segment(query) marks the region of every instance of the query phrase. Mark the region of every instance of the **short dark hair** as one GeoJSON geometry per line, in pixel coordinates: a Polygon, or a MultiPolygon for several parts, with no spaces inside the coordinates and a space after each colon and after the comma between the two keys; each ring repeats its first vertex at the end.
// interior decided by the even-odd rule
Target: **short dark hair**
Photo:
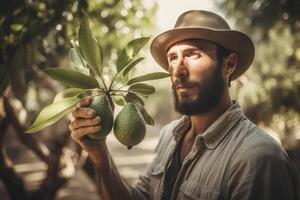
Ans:
{"type": "MultiPolygon", "coordinates": [[[[218,66],[221,67],[222,67],[223,61],[223,59],[228,57],[232,52],[232,51],[226,48],[221,45],[217,44],[217,50],[216,54],[218,66]]],[[[230,86],[231,78],[230,76],[229,79],[228,85],[230,86]]]]}
{"type": "Polygon", "coordinates": [[[221,45],[217,44],[217,59],[218,63],[220,63],[224,60],[223,59],[228,57],[232,52],[232,51],[226,48],[221,45]]]}

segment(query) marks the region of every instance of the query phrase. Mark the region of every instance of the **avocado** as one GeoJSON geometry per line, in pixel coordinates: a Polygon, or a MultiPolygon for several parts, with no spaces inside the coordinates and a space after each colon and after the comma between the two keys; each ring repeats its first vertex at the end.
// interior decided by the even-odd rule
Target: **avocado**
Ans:
{"type": "Polygon", "coordinates": [[[95,110],[97,117],[98,115],[101,119],[101,131],[100,131],[96,133],[89,134],[88,136],[93,139],[102,139],[106,137],[110,132],[112,129],[114,120],[113,111],[111,107],[108,99],[106,95],[100,95],[102,96],[98,96],[94,97],[94,99],[92,103],[89,107],[95,110]]]}
{"type": "Polygon", "coordinates": [[[115,120],[114,127],[114,132],[115,136],[119,142],[128,147],[128,149],[129,149],[141,142],[144,139],[146,131],[146,127],[144,119],[136,105],[133,103],[129,103],[124,106],[124,107],[119,113],[116,118],[115,120]]]}

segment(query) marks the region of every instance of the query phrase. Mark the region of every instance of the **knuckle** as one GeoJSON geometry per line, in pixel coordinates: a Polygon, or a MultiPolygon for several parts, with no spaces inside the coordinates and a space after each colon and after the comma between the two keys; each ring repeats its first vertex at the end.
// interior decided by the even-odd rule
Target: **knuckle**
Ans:
{"type": "Polygon", "coordinates": [[[93,125],[98,125],[100,122],[99,117],[94,117],[96,118],[90,119],[90,124],[93,125]]]}
{"type": "Polygon", "coordinates": [[[71,122],[71,125],[73,129],[75,129],[79,127],[79,123],[78,120],[75,120],[71,122]]]}
{"type": "Polygon", "coordinates": [[[91,125],[95,124],[95,122],[94,118],[90,119],[89,120],[89,124],[91,125]]]}
{"type": "Polygon", "coordinates": [[[77,132],[75,131],[73,132],[71,132],[71,137],[73,141],[77,142],[77,135],[76,137],[77,133],[76,135],[77,132]]]}
{"type": "Polygon", "coordinates": [[[83,127],[79,129],[78,132],[79,132],[78,135],[83,136],[90,133],[89,127],[83,127]]]}
{"type": "Polygon", "coordinates": [[[75,118],[78,116],[79,110],[81,108],[77,107],[76,107],[74,111],[72,112],[72,116],[75,118]]]}

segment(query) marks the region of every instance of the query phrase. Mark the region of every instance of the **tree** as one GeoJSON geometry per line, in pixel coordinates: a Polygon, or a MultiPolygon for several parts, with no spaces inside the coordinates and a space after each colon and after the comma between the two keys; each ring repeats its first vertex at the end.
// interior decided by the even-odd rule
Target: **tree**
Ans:
{"type": "Polygon", "coordinates": [[[297,144],[295,139],[296,127],[299,126],[300,112],[300,103],[299,99],[300,91],[300,73],[299,69],[300,59],[300,51],[299,47],[300,41],[300,28],[299,24],[300,15],[299,11],[300,7],[300,2],[296,0],[285,0],[281,1],[259,0],[254,1],[238,0],[225,0],[220,3],[220,7],[224,10],[228,18],[231,18],[235,25],[250,35],[254,41],[256,49],[256,56],[253,65],[245,76],[241,77],[234,88],[235,94],[241,103],[246,109],[246,113],[254,122],[270,127],[275,130],[280,134],[283,143],[286,147],[297,144]]]}
{"type": "MultiPolygon", "coordinates": [[[[156,6],[146,9],[139,0],[130,1],[112,0],[99,1],[81,0],[22,1],[13,0],[0,2],[0,91],[1,95],[0,122],[0,177],[11,199],[54,199],[57,191],[67,182],[70,177],[62,176],[61,170],[64,157],[63,152],[69,142],[68,132],[66,122],[57,124],[43,134],[37,135],[25,135],[24,131],[32,122],[38,111],[52,100],[54,94],[64,87],[45,77],[41,70],[51,67],[65,66],[70,65],[67,58],[68,51],[71,47],[69,41],[77,38],[77,26],[83,12],[87,13],[90,17],[93,32],[102,46],[107,67],[113,65],[116,52],[127,43],[130,39],[144,35],[148,36],[152,27],[156,6]],[[9,146],[8,135],[15,138],[14,133],[25,147],[34,153],[38,159],[47,164],[47,173],[39,188],[33,191],[27,191],[23,180],[9,163],[15,161],[5,153],[5,149],[9,146]]],[[[88,173],[92,173],[91,167],[88,163],[85,168],[88,173]]],[[[81,151],[77,149],[79,156],[81,151]]]]}

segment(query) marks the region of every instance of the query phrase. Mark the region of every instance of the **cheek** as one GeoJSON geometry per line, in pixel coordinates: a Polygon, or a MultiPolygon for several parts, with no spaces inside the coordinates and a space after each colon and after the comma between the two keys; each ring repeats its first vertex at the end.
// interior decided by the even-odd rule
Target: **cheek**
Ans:
{"type": "Polygon", "coordinates": [[[191,61],[189,63],[190,79],[193,80],[198,81],[209,78],[210,77],[214,75],[216,70],[217,64],[212,59],[204,58],[202,59],[191,61]]]}

